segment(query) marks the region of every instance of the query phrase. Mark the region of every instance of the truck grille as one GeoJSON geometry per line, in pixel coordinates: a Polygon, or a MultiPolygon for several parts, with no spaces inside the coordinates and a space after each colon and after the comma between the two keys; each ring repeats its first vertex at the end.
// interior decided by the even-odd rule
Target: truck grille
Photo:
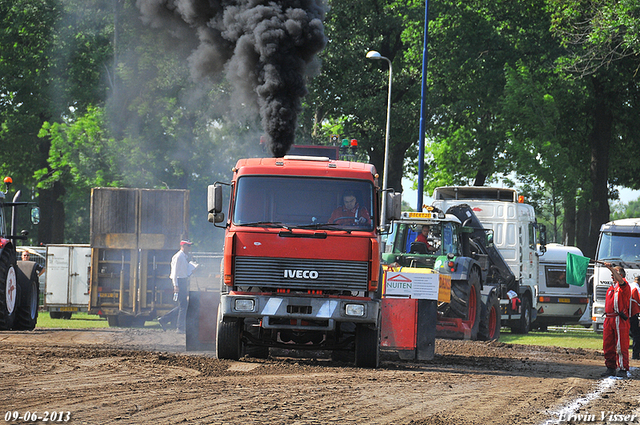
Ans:
{"type": "Polygon", "coordinates": [[[604,301],[606,297],[606,293],[609,287],[609,285],[596,285],[594,301],[604,301]]]}
{"type": "Polygon", "coordinates": [[[236,257],[235,262],[234,285],[239,286],[251,286],[270,287],[299,290],[314,290],[333,291],[337,290],[352,291],[366,291],[368,286],[368,262],[312,260],[308,259],[269,258],[253,257],[236,257]]]}

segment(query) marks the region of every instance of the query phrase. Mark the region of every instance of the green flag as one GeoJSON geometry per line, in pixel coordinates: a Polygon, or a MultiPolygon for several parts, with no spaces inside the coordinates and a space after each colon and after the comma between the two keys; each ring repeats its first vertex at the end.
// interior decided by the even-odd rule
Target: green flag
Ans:
{"type": "Polygon", "coordinates": [[[566,282],[571,285],[579,286],[583,286],[586,279],[586,275],[589,263],[589,257],[585,257],[578,255],[567,252],[566,282]]]}

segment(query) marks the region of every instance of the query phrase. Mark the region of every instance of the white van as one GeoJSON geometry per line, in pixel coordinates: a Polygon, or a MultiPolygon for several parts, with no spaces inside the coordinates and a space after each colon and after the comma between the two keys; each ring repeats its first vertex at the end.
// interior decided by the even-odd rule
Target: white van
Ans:
{"type": "Polygon", "coordinates": [[[583,256],[582,252],[579,248],[552,243],[546,245],[546,252],[539,256],[539,271],[538,284],[536,289],[537,303],[537,317],[532,327],[544,330],[550,325],[578,324],[581,317],[587,309],[589,301],[588,288],[586,280],[583,286],[569,285],[566,281],[566,267],[567,253],[583,256]]]}

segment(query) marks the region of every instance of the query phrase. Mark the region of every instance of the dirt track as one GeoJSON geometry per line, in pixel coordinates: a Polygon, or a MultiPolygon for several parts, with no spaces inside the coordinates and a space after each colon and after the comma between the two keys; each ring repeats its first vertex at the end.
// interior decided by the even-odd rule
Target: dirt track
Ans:
{"type": "MultiPolygon", "coordinates": [[[[559,424],[561,408],[568,414],[594,415],[594,420],[572,421],[568,423],[640,423],[640,375],[630,379],[602,379],[603,361],[601,353],[596,351],[457,341],[438,341],[435,360],[428,362],[399,361],[391,354],[384,355],[381,369],[366,370],[324,360],[281,358],[265,360],[247,359],[237,362],[215,360],[210,353],[184,353],[184,336],[153,329],[103,329],[99,330],[44,330],[25,333],[7,332],[0,334],[0,419],[8,411],[27,412],[70,411],[70,424],[175,424],[495,424],[559,424]],[[615,422],[601,419],[601,412],[637,416],[630,420],[615,422]]],[[[640,362],[632,360],[632,366],[640,366],[640,362]]]]}

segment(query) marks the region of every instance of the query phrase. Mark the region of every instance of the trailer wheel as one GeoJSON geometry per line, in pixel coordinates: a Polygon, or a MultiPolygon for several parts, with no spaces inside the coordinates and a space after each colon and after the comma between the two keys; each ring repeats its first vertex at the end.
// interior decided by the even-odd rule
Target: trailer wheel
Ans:
{"type": "Polygon", "coordinates": [[[357,367],[376,368],[379,366],[380,349],[380,327],[366,324],[358,324],[356,327],[355,352],[355,364],[357,367]]]}
{"type": "Polygon", "coordinates": [[[16,317],[13,329],[18,330],[33,330],[36,326],[38,315],[39,289],[39,282],[37,268],[37,263],[29,261],[21,261],[17,263],[18,267],[17,274],[18,285],[20,288],[21,295],[16,308],[16,317]]]}
{"type": "Polygon", "coordinates": [[[513,326],[511,329],[513,333],[522,334],[527,334],[531,327],[531,302],[528,296],[524,295],[522,299],[521,310],[521,316],[516,326],[513,326]]]}
{"type": "Polygon", "coordinates": [[[489,341],[498,340],[500,336],[501,322],[501,314],[499,300],[495,292],[492,292],[489,297],[486,304],[482,303],[481,308],[482,308],[480,325],[478,335],[478,340],[489,341]]]}
{"type": "Polygon", "coordinates": [[[218,359],[224,359],[237,360],[240,358],[242,351],[242,345],[241,338],[243,323],[242,319],[231,321],[223,321],[221,311],[218,315],[218,320],[216,343],[216,355],[218,359]]]}
{"type": "Polygon", "coordinates": [[[16,306],[18,298],[18,289],[16,271],[14,267],[15,262],[14,255],[9,249],[3,249],[0,255],[0,330],[9,330],[13,327],[16,315],[16,306]]]}
{"type": "Polygon", "coordinates": [[[110,315],[106,317],[108,318],[107,319],[109,327],[118,327],[119,325],[118,315],[110,315]]]}
{"type": "Polygon", "coordinates": [[[481,312],[480,285],[480,276],[474,268],[469,275],[468,280],[452,280],[451,285],[451,295],[450,308],[447,317],[460,318],[470,322],[471,333],[470,340],[476,340],[478,336],[478,331],[480,324],[481,312]]]}

